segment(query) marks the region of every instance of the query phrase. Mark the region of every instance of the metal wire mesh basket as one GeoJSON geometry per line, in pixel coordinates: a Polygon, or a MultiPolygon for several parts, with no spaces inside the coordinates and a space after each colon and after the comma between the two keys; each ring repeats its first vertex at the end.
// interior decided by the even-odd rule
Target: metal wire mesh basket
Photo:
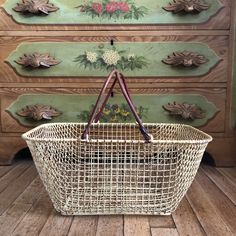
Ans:
{"type": "MultiPolygon", "coordinates": [[[[176,208],[194,179],[206,146],[212,140],[210,136],[190,126],[178,124],[142,124],[134,110],[135,117],[138,124],[109,123],[105,124],[91,122],[101,114],[102,110],[95,108],[88,123],[55,123],[41,125],[23,135],[31,151],[36,167],[56,210],[65,215],[125,214],[171,214],[176,208]]],[[[122,89],[123,82],[116,71],[116,77],[131,109],[135,108],[126,93],[127,89],[122,89]]]]}

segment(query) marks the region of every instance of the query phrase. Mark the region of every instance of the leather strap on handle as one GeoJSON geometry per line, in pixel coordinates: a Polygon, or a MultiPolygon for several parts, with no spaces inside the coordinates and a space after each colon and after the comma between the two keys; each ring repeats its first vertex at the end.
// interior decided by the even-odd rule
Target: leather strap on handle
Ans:
{"type": "Polygon", "coordinates": [[[151,135],[149,135],[142,122],[138,114],[132,101],[126,85],[124,75],[119,72],[115,70],[113,70],[109,75],[104,84],[91,114],[87,125],[83,133],[82,134],[81,139],[88,139],[88,133],[92,123],[94,122],[98,122],[98,121],[102,114],[104,108],[109,98],[116,83],[118,82],[120,88],[129,106],[131,111],[135,118],[137,123],[138,123],[140,131],[144,138],[149,143],[151,139],[151,135]],[[101,101],[102,97],[104,94],[110,82],[114,76],[116,76],[115,77],[114,81],[107,94],[101,106],[99,108],[99,104],[101,101]]]}

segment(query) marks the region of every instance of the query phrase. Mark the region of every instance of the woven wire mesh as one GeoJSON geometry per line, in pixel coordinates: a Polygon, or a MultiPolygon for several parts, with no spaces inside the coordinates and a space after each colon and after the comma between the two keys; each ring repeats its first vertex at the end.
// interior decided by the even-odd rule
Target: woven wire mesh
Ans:
{"type": "Polygon", "coordinates": [[[195,176],[205,149],[212,137],[200,131],[189,126],[173,124],[144,124],[149,133],[153,135],[153,142],[145,143],[136,124],[95,124],[90,128],[88,141],[79,140],[86,124],[77,123],[55,123],[40,126],[23,135],[31,151],[36,167],[56,210],[66,215],[123,214],[171,214],[176,208],[192,182],[195,176]]]}

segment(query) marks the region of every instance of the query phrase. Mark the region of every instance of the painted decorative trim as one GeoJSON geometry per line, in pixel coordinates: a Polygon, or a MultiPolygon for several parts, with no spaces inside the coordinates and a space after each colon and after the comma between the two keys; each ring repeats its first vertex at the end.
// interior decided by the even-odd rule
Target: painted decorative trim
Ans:
{"type": "Polygon", "coordinates": [[[37,104],[33,105],[28,105],[15,113],[20,116],[28,118],[26,119],[31,119],[35,121],[46,120],[50,120],[54,118],[52,117],[56,117],[60,115],[61,115],[61,113],[57,111],[57,110],[50,106],[42,104],[37,104]]]}
{"type": "Polygon", "coordinates": [[[168,6],[163,7],[164,10],[175,13],[185,12],[186,13],[199,13],[201,12],[209,9],[210,5],[206,3],[202,0],[172,0],[174,1],[170,2],[168,6]]]}
{"type": "MultiPolygon", "coordinates": [[[[204,0],[209,6],[208,11],[202,11],[201,14],[195,14],[194,17],[190,13],[180,17],[175,14],[166,14],[167,12],[160,6],[164,6],[167,4],[168,0],[143,0],[136,1],[134,0],[98,0],[100,1],[92,0],[87,1],[81,0],[51,0],[49,1],[56,4],[55,8],[59,8],[60,10],[48,15],[47,17],[43,17],[48,11],[48,14],[53,7],[47,7],[50,9],[46,9],[35,10],[33,6],[30,11],[35,12],[42,12],[44,13],[31,14],[33,13],[21,14],[12,8],[18,9],[20,7],[14,7],[16,2],[20,0],[5,0],[3,7],[8,15],[10,15],[14,21],[21,24],[36,25],[115,25],[138,25],[136,24],[145,25],[162,25],[171,24],[176,25],[185,24],[198,24],[206,22],[220,11],[223,6],[220,0],[204,0]]],[[[25,0],[18,4],[29,3],[34,2],[37,0],[25,0]]],[[[52,4],[45,0],[40,0],[44,3],[52,4]]],[[[28,12],[28,8],[26,8],[28,12]]]]}
{"type": "Polygon", "coordinates": [[[197,67],[208,62],[209,61],[205,56],[194,52],[188,51],[184,51],[180,52],[176,51],[177,52],[174,52],[165,59],[162,60],[162,62],[169,65],[178,66],[182,65],[186,67],[196,66],[197,67]]]}
{"type": "Polygon", "coordinates": [[[195,120],[196,119],[201,119],[205,118],[206,115],[204,111],[198,106],[196,104],[182,103],[172,102],[174,103],[168,103],[167,105],[163,105],[163,109],[167,111],[170,114],[168,115],[180,117],[186,120],[187,119],[195,120]]]}
{"type": "MultiPolygon", "coordinates": [[[[29,127],[36,126],[47,122],[87,122],[87,119],[93,105],[96,101],[97,95],[64,94],[63,94],[22,94],[6,110],[15,119],[22,125],[29,127]],[[60,111],[60,115],[56,117],[53,117],[53,120],[47,120],[43,119],[39,120],[35,120],[18,115],[19,108],[25,108],[29,104],[43,104],[52,107],[56,112],[60,111]]],[[[137,94],[133,94],[132,99],[137,108],[138,112],[141,116],[143,122],[148,123],[148,122],[153,123],[159,122],[168,123],[183,123],[197,127],[206,125],[208,121],[212,119],[219,110],[212,102],[209,102],[207,98],[203,96],[195,94],[174,94],[152,95],[148,94],[144,95],[137,94]],[[182,104],[188,102],[188,104],[196,104],[196,106],[201,107],[202,111],[206,111],[205,116],[200,119],[176,119],[176,116],[167,115],[167,112],[163,108],[169,101],[176,101],[176,104],[182,104]]],[[[103,122],[136,122],[130,112],[122,95],[116,94],[112,97],[111,97],[100,121],[103,122]]]]}
{"type": "Polygon", "coordinates": [[[25,54],[22,56],[17,60],[16,61],[17,64],[22,65],[25,67],[29,67],[34,68],[44,67],[48,68],[51,66],[56,65],[60,63],[61,62],[52,57],[47,53],[43,54],[37,53],[33,53],[31,54],[25,54]]]}
{"type": "Polygon", "coordinates": [[[49,0],[22,0],[22,2],[21,3],[17,3],[13,10],[17,12],[26,13],[37,14],[35,15],[43,14],[47,15],[51,12],[54,12],[58,10],[59,8],[54,5],[55,4],[49,3],[49,0]]]}
{"type": "MultiPolygon", "coordinates": [[[[82,77],[105,77],[110,70],[117,69],[124,73],[128,77],[184,77],[202,76],[208,74],[222,60],[207,44],[192,42],[116,42],[113,46],[109,43],[83,42],[78,43],[74,42],[36,42],[34,43],[22,43],[10,54],[6,60],[18,75],[29,77],[82,77]],[[64,58],[59,65],[50,68],[50,70],[30,70],[16,62],[24,54],[29,55],[40,50],[40,54],[53,55],[53,64],[57,58],[64,58]],[[178,50],[179,52],[190,51],[195,48],[200,56],[193,61],[195,65],[202,63],[199,67],[194,66],[193,68],[184,70],[177,67],[167,66],[163,63],[162,58],[166,58],[166,56],[172,54],[178,50]],[[203,64],[203,56],[210,60],[203,64]]],[[[43,62],[44,66],[48,63],[43,62]]]]}

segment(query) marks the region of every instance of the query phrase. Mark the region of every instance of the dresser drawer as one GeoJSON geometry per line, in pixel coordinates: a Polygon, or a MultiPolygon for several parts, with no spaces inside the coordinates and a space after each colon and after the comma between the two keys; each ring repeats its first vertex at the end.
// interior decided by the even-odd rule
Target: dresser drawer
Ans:
{"type": "Polygon", "coordinates": [[[228,50],[228,36],[154,36],[150,37],[140,36],[126,37],[128,36],[110,37],[46,37],[42,38],[38,37],[33,38],[29,37],[6,37],[1,39],[0,49],[3,53],[0,56],[0,65],[2,69],[0,72],[0,82],[47,82],[48,79],[53,82],[99,81],[99,78],[104,77],[114,68],[124,72],[124,74],[131,79],[136,79],[140,82],[227,82],[228,50]],[[113,39],[113,45],[109,42],[113,39]]]}
{"type": "MultiPolygon", "coordinates": [[[[81,0],[49,0],[48,4],[44,4],[43,11],[32,4],[30,5],[26,0],[26,4],[22,4],[22,0],[0,0],[2,4],[0,15],[1,20],[0,25],[0,30],[92,30],[127,30],[176,29],[228,29],[230,20],[230,0],[199,0],[199,4],[193,4],[188,0],[141,0],[137,1],[133,0],[115,1],[108,2],[105,0],[99,1],[99,3],[91,1],[86,2],[81,0]]],[[[40,2],[46,2],[41,0],[34,0],[40,2]]]]}
{"type": "MultiPolygon", "coordinates": [[[[86,122],[90,111],[98,96],[93,93],[100,90],[87,91],[90,92],[85,95],[83,90],[75,89],[62,89],[58,88],[44,89],[24,88],[26,89],[14,88],[9,88],[2,91],[1,108],[2,106],[1,120],[3,132],[23,132],[27,130],[27,127],[33,127],[46,122],[86,122]]],[[[225,128],[224,124],[225,114],[225,101],[226,93],[225,89],[206,89],[202,88],[196,89],[188,89],[180,88],[178,89],[165,88],[161,89],[131,89],[133,100],[137,107],[139,113],[142,118],[143,122],[148,122],[183,123],[198,127],[207,132],[222,133],[225,128]]],[[[122,96],[115,90],[114,95],[109,101],[106,107],[101,122],[132,122],[133,118],[122,96]]]]}

